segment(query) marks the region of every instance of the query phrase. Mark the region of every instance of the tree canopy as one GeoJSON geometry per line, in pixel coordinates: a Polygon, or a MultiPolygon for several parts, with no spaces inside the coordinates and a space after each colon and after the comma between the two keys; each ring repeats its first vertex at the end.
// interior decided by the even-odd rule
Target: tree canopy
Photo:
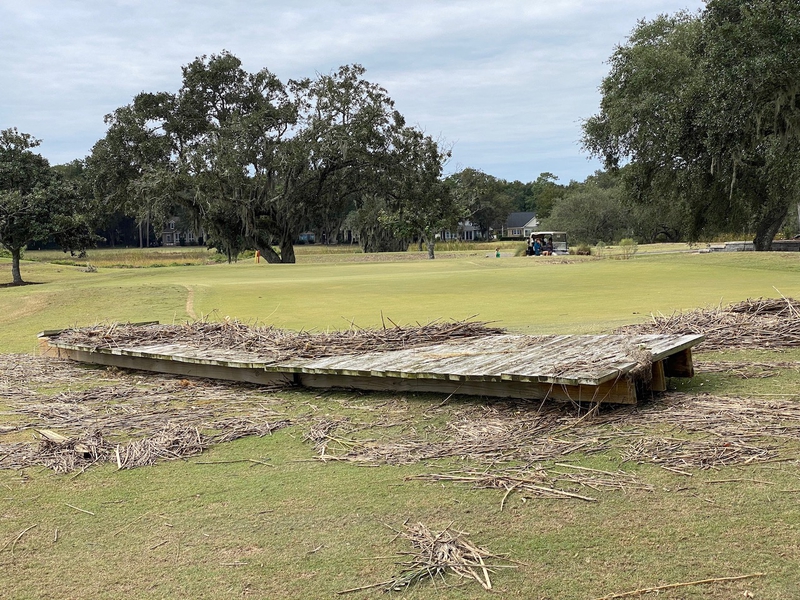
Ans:
{"type": "Polygon", "coordinates": [[[415,235],[433,226],[440,216],[411,208],[422,196],[437,197],[444,154],[430,137],[407,125],[384,89],[364,79],[364,68],[358,65],[344,66],[330,74],[284,83],[266,69],[249,74],[234,55],[225,53],[199,58],[183,68],[183,85],[177,93],[143,93],[107,117],[109,132],[95,147],[88,162],[98,195],[123,205],[135,206],[140,214],[165,213],[178,204],[186,208],[218,249],[231,257],[245,248],[258,249],[269,262],[294,262],[294,243],[301,232],[313,225],[334,236],[350,211],[379,196],[397,228],[415,229],[415,235]]]}
{"type": "Polygon", "coordinates": [[[626,181],[633,196],[644,203],[668,200],[687,214],[688,232],[692,238],[721,231],[754,230],[756,250],[767,250],[800,191],[800,106],[796,100],[800,89],[800,5],[794,0],[709,0],[704,11],[696,14],[683,13],[640,22],[627,41],[612,54],[610,74],[602,81],[601,112],[584,122],[584,145],[591,153],[604,158],[607,168],[615,169],[628,161],[626,181]]]}

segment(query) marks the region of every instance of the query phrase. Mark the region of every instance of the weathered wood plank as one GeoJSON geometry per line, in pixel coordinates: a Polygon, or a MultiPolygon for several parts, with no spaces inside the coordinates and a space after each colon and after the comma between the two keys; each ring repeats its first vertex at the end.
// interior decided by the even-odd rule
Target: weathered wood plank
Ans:
{"type": "Polygon", "coordinates": [[[67,358],[81,362],[126,368],[194,377],[220,379],[268,385],[289,385],[294,382],[294,378],[291,374],[271,373],[261,369],[250,369],[153,358],[61,348],[56,348],[58,358],[67,358]]]}
{"type": "Polygon", "coordinates": [[[481,381],[461,382],[431,379],[421,380],[412,380],[390,377],[375,379],[337,375],[307,374],[298,375],[298,382],[304,387],[325,389],[336,388],[399,392],[424,392],[538,400],[550,399],[560,401],[595,403],[599,402],[625,404],[636,404],[637,397],[634,386],[624,379],[605,383],[600,386],[572,386],[538,383],[528,383],[509,381],[481,381]]]}
{"type": "Polygon", "coordinates": [[[251,352],[223,349],[200,349],[177,344],[154,344],[93,350],[89,348],[49,342],[47,337],[42,338],[42,353],[50,355],[62,353],[77,360],[155,371],[265,383],[285,383],[297,379],[316,382],[335,381],[359,389],[385,389],[452,392],[492,396],[540,399],[550,397],[564,400],[636,403],[636,393],[627,375],[642,359],[652,355],[654,359],[651,389],[658,391],[666,389],[666,377],[693,375],[691,347],[703,340],[702,336],[667,336],[654,334],[638,336],[606,335],[584,336],[525,336],[508,334],[476,339],[459,340],[418,348],[314,358],[291,358],[276,360],[251,352]]]}
{"type": "Polygon", "coordinates": [[[667,387],[665,374],[664,361],[657,361],[652,364],[652,377],[650,387],[651,390],[661,392],[666,391],[667,387]]]}

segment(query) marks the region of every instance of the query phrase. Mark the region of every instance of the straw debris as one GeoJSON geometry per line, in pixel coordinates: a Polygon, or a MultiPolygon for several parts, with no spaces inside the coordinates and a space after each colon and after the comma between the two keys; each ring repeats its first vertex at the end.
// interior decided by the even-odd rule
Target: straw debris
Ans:
{"type": "Polygon", "coordinates": [[[621,470],[607,471],[558,463],[555,467],[546,468],[541,465],[534,469],[513,467],[504,469],[483,471],[469,470],[443,474],[425,474],[407,477],[406,480],[418,480],[469,484],[478,489],[500,489],[506,492],[499,507],[501,511],[510,493],[514,491],[527,493],[529,497],[556,499],[575,499],[592,502],[597,499],[577,492],[580,488],[589,488],[596,491],[606,490],[643,491],[652,492],[654,487],[640,481],[635,475],[621,470]]]}
{"type": "Polygon", "coordinates": [[[743,349],[775,349],[800,347],[800,302],[791,298],[771,299],[760,298],[747,300],[724,307],[701,309],[664,315],[653,315],[650,322],[622,327],[615,333],[640,334],[673,334],[677,335],[700,334],[706,336],[700,347],[704,350],[743,349]]]}
{"type": "Polygon", "coordinates": [[[382,588],[386,591],[401,591],[429,580],[447,584],[448,576],[477,581],[486,591],[493,589],[490,573],[502,568],[515,568],[511,561],[474,544],[468,538],[467,533],[448,528],[438,532],[432,531],[422,523],[406,524],[403,530],[397,532],[398,536],[410,542],[413,550],[400,553],[408,560],[397,563],[400,567],[399,573],[387,581],[339,592],[341,594],[373,588],[382,588]]]}
{"type": "Polygon", "coordinates": [[[191,348],[237,350],[256,354],[266,359],[278,361],[292,357],[311,358],[396,350],[430,345],[452,340],[503,334],[504,330],[479,321],[434,322],[422,325],[395,326],[378,329],[361,329],[352,324],[350,329],[323,333],[287,331],[268,326],[251,326],[235,320],[225,320],[221,322],[197,321],[181,325],[135,325],[113,324],[66,330],[53,338],[56,342],[82,345],[95,350],[120,347],[127,345],[166,344],[178,343],[191,348]]]}
{"type": "Polygon", "coordinates": [[[294,424],[272,408],[281,400],[265,394],[262,387],[198,380],[192,381],[164,375],[151,375],[81,367],[72,362],[22,355],[0,355],[0,396],[13,423],[0,429],[0,435],[32,431],[32,441],[0,442],[0,469],[20,469],[33,466],[43,466],[59,473],[81,472],[95,464],[110,462],[124,469],[153,464],[158,461],[193,456],[213,445],[253,435],[263,436],[294,424]],[[46,388],[50,386],[70,390],[48,394],[46,388]]]}

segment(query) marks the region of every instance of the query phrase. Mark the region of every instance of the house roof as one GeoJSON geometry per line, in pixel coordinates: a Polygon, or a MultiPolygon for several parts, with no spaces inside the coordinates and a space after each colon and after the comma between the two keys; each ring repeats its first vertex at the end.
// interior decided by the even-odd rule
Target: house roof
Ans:
{"type": "Polygon", "coordinates": [[[508,215],[505,224],[506,228],[522,228],[535,219],[535,212],[513,212],[508,215]]]}

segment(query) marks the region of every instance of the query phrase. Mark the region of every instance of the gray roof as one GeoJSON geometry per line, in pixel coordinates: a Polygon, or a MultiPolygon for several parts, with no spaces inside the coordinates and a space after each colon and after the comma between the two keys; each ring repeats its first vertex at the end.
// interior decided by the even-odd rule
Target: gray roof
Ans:
{"type": "Polygon", "coordinates": [[[535,212],[512,212],[507,217],[505,225],[506,228],[521,228],[528,224],[531,220],[535,218],[535,212]]]}

